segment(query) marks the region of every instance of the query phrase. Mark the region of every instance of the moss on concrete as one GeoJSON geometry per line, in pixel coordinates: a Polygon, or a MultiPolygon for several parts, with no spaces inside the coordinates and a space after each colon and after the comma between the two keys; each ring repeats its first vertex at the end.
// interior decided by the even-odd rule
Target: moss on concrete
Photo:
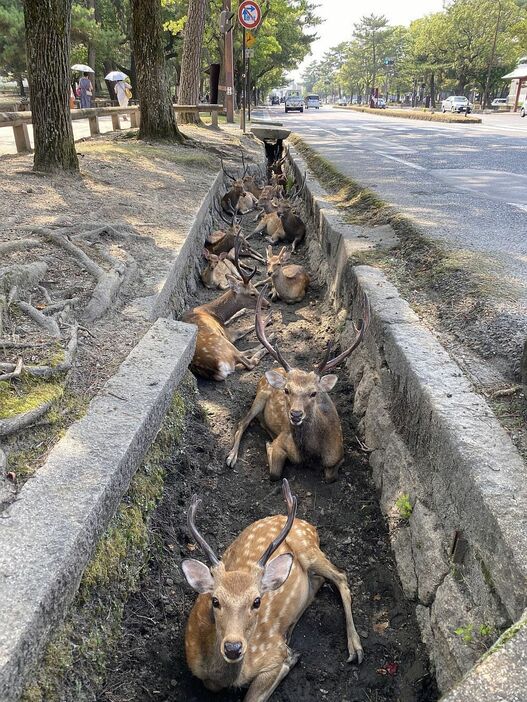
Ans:
{"type": "Polygon", "coordinates": [[[23,694],[21,702],[92,702],[105,677],[107,661],[119,642],[125,604],[129,596],[139,587],[142,573],[149,559],[150,550],[156,545],[148,530],[150,517],[163,494],[166,462],[173,449],[181,441],[187,409],[194,403],[195,381],[189,374],[175,395],[161,428],[142,465],[133,477],[129,488],[89,564],[85,568],[78,592],[67,619],[49,643],[41,665],[23,694]]]}
{"type": "Polygon", "coordinates": [[[488,651],[482,659],[483,660],[500,650],[520,632],[527,627],[527,615],[524,615],[521,619],[510,627],[502,634],[488,651]]]}

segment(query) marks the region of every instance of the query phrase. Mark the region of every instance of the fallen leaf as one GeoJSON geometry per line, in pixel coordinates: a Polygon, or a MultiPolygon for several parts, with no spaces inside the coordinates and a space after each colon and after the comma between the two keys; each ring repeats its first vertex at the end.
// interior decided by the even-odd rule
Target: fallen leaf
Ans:
{"type": "Polygon", "coordinates": [[[381,599],[381,598],[380,594],[376,593],[375,593],[372,598],[375,601],[380,601],[381,599]]]}
{"type": "Polygon", "coordinates": [[[377,674],[384,675],[396,676],[398,669],[398,664],[394,662],[390,662],[381,667],[376,670],[377,674]]]}
{"type": "Polygon", "coordinates": [[[189,544],[191,543],[187,544],[187,549],[192,552],[193,551],[195,551],[197,547],[195,544],[189,544]]]}
{"type": "Polygon", "coordinates": [[[373,629],[376,633],[381,634],[389,627],[389,622],[387,621],[381,621],[373,624],[373,629]]]}

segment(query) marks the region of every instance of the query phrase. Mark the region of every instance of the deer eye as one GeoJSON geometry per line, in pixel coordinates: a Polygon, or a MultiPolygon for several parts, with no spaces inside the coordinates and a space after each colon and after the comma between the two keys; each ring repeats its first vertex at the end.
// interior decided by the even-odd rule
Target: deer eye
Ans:
{"type": "Polygon", "coordinates": [[[212,600],[212,606],[219,609],[220,608],[220,604],[219,600],[215,597],[213,597],[212,600]]]}
{"type": "Polygon", "coordinates": [[[289,395],[289,390],[286,388],[284,388],[284,393],[287,395],[289,395]]]}
{"type": "Polygon", "coordinates": [[[313,391],[310,395],[310,397],[315,397],[317,395],[317,391],[313,391]]]}
{"type": "Polygon", "coordinates": [[[254,601],[252,606],[254,610],[255,609],[258,609],[260,606],[261,602],[261,598],[259,597],[257,597],[254,601]]]}

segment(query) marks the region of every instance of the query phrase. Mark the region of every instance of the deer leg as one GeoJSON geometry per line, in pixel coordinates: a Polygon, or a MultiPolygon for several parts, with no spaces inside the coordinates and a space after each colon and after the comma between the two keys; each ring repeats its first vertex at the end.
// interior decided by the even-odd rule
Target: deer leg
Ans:
{"type": "Polygon", "coordinates": [[[237,363],[241,363],[247,370],[251,370],[256,367],[264,356],[268,353],[267,349],[259,347],[254,347],[252,348],[240,353],[237,359],[237,363]]]}
{"type": "Polygon", "coordinates": [[[224,326],[228,326],[238,319],[246,314],[250,311],[248,308],[243,308],[237,312],[228,320],[224,323],[224,326]]]}
{"type": "Polygon", "coordinates": [[[242,436],[253,419],[262,413],[269,396],[269,393],[263,392],[259,392],[256,396],[250,409],[246,416],[239,422],[235,433],[233,446],[227,458],[226,462],[228,466],[233,467],[236,463],[238,456],[239,448],[242,436]]]}
{"type": "Polygon", "coordinates": [[[254,331],[254,324],[251,324],[248,328],[230,332],[229,334],[229,338],[232,344],[233,343],[245,337],[253,331],[254,331]]]}
{"type": "Polygon", "coordinates": [[[267,702],[270,698],[278,686],[298,661],[300,657],[300,653],[291,651],[284,660],[282,665],[260,674],[253,680],[245,697],[243,702],[267,702]]]}
{"type": "Polygon", "coordinates": [[[264,220],[257,225],[257,226],[252,233],[248,234],[245,238],[246,240],[250,237],[256,234],[258,234],[262,232],[266,229],[267,224],[264,220]]]}
{"type": "Polygon", "coordinates": [[[345,614],[348,646],[349,655],[348,662],[356,660],[360,665],[364,656],[362,646],[354,625],[351,605],[352,601],[351,595],[346,574],[331,563],[327,558],[322,551],[319,550],[314,560],[310,563],[309,567],[312,573],[331,581],[338,589],[342,600],[345,614]]]}

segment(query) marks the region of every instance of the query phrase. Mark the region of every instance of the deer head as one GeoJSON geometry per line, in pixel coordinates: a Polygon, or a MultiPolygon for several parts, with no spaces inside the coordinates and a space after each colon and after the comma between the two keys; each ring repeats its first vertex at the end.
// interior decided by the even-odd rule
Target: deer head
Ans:
{"type": "Polygon", "coordinates": [[[218,255],[211,253],[208,249],[204,248],[203,253],[204,258],[208,261],[208,265],[210,270],[214,270],[218,265],[222,261],[228,256],[228,252],[222,252],[218,255]]]}
{"type": "Polygon", "coordinates": [[[334,369],[350,355],[360,343],[369,324],[370,316],[369,302],[367,296],[363,295],[363,317],[359,322],[354,339],[350,346],[335,357],[330,358],[332,347],[329,343],[324,359],[310,371],[305,371],[291,366],[282,355],[276,343],[274,348],[267,339],[265,333],[265,326],[261,312],[261,305],[267,291],[267,285],[259,295],[256,307],[255,324],[257,337],[262,344],[281,366],[285,372],[278,370],[266,371],[265,376],[270,386],[284,392],[289,421],[294,426],[300,426],[306,417],[311,414],[319,394],[331,392],[339,377],[333,374],[324,375],[328,371],[334,369]]]}
{"type": "Polygon", "coordinates": [[[271,560],[270,558],[283,542],[292,528],[296,513],[297,497],[292,495],[288,482],[283,480],[283,493],[287,506],[287,521],[279,534],[268,546],[263,553],[257,553],[248,541],[245,548],[247,555],[247,567],[242,570],[228,571],[198,530],[195,524],[195,517],[200,501],[196,494],[192,497],[187,519],[189,531],[208,559],[211,567],[195,559],[185,559],[182,563],[182,570],[190,586],[199,593],[208,597],[210,601],[210,616],[214,621],[219,655],[228,663],[236,663],[242,660],[247,650],[248,644],[256,627],[261,600],[267,592],[277,589],[283,585],[289,576],[293,561],[293,555],[289,553],[282,554],[271,560]]]}
{"type": "Polygon", "coordinates": [[[268,276],[272,276],[273,273],[287,262],[290,258],[290,252],[284,246],[277,255],[273,254],[273,250],[271,246],[267,246],[266,253],[267,272],[268,276]]]}

